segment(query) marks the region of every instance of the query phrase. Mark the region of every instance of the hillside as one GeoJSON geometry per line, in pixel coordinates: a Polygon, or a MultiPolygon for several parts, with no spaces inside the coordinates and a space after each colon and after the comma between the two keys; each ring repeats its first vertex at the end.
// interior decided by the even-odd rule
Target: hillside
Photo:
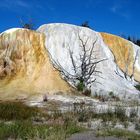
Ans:
{"type": "Polygon", "coordinates": [[[52,65],[50,60],[44,43],[45,41],[45,37],[43,34],[28,30],[24,29],[15,29],[13,30],[9,30],[5,32],[0,35],[0,98],[3,99],[7,99],[26,98],[32,95],[40,93],[43,94],[47,92],[48,93],[60,92],[61,91],[65,92],[69,90],[71,90],[70,89],[67,83],[63,80],[62,79],[59,73],[52,65]]]}
{"type": "MultiPolygon", "coordinates": [[[[87,51],[93,46],[94,50],[91,57],[96,57],[97,61],[98,60],[106,59],[105,60],[97,64],[96,68],[100,73],[95,73],[90,77],[89,81],[96,79],[96,81],[87,86],[91,89],[92,95],[96,93],[103,94],[109,94],[110,91],[121,97],[128,98],[139,98],[139,91],[136,90],[134,86],[138,82],[140,82],[140,48],[132,43],[119,37],[105,33],[96,32],[87,28],[79,27],[74,25],[62,24],[47,24],[39,27],[37,31],[33,31],[25,29],[11,29],[0,34],[0,99],[10,99],[25,98],[29,97],[33,95],[54,94],[60,92],[63,94],[70,93],[74,86],[77,81],[69,79],[67,77],[75,74],[70,53],[72,51],[73,59],[77,68],[80,64],[80,56],[83,52],[82,53],[81,42],[85,43],[87,51]],[[60,71],[60,69],[64,69],[66,71],[65,74],[60,71]]],[[[78,73],[81,73],[80,69],[77,69],[78,73]]]]}

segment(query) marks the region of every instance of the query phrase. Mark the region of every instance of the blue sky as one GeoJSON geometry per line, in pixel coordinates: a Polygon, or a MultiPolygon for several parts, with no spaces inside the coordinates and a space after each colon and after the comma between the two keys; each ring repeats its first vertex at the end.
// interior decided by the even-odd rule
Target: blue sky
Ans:
{"type": "Polygon", "coordinates": [[[48,23],[55,23],[53,22],[62,23],[68,23],[77,25],[81,25],[81,23],[85,21],[89,21],[89,26],[90,24],[91,28],[97,31],[101,31],[115,34],[120,35],[122,34],[135,36],[140,38],[140,0],[0,0],[0,32],[1,32],[9,28],[16,27],[20,27],[20,18],[26,21],[31,18],[35,24],[35,26],[37,29],[40,25],[48,23]]]}

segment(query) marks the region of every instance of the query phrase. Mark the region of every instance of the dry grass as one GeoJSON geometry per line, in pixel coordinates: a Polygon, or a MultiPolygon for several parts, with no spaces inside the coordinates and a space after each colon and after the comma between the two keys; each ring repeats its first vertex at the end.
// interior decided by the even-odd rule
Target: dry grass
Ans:
{"type": "Polygon", "coordinates": [[[31,107],[27,106],[21,102],[0,102],[0,119],[3,120],[7,120],[5,121],[12,120],[25,120],[33,117],[34,115],[35,117],[38,112],[39,114],[39,109],[35,107],[31,107]]]}
{"type": "Polygon", "coordinates": [[[84,128],[78,126],[73,119],[72,116],[68,116],[68,114],[63,114],[60,112],[55,110],[53,113],[49,114],[42,109],[40,109],[36,107],[30,107],[20,102],[1,102],[0,105],[0,140],[9,139],[7,138],[18,139],[24,139],[22,140],[29,139],[48,140],[64,140],[71,135],[78,132],[85,130],[84,128]]]}

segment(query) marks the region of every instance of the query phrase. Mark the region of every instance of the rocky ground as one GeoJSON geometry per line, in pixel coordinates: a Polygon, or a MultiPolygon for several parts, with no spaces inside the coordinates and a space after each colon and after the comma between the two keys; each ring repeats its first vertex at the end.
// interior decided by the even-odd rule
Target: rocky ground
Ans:
{"type": "MultiPolygon", "coordinates": [[[[140,106],[139,102],[135,101],[127,101],[127,102],[119,100],[117,101],[111,98],[107,98],[109,99],[105,101],[95,98],[93,98],[85,96],[79,96],[55,95],[51,95],[45,97],[47,100],[46,102],[42,101],[43,97],[39,97],[32,99],[31,99],[26,103],[31,106],[36,106],[48,108],[48,111],[52,111],[57,108],[57,110],[64,113],[67,112],[72,112],[76,111],[82,116],[86,116],[86,114],[88,118],[87,122],[78,123],[85,127],[94,130],[100,129],[104,125],[106,129],[106,126],[130,131],[138,133],[140,133],[140,110],[140,106]],[[90,113],[92,114],[93,112],[99,114],[99,118],[97,117],[93,119],[92,116],[90,119],[90,113]],[[114,114],[115,110],[117,112],[119,119],[119,120],[109,114],[114,114]],[[139,127],[136,129],[134,128],[139,127]],[[108,119],[106,118],[109,117],[108,119]]],[[[84,133],[86,138],[91,136],[88,136],[92,133],[84,133]]],[[[78,135],[76,135],[72,137],[78,137],[78,135]]]]}
{"type": "Polygon", "coordinates": [[[139,140],[140,134],[140,106],[139,102],[135,101],[127,101],[127,102],[119,100],[114,97],[102,98],[104,97],[89,97],[81,95],[73,96],[75,95],[62,95],[59,94],[55,95],[34,96],[27,99],[12,101],[4,102],[0,102],[0,139],[9,138],[17,138],[17,140],[21,138],[35,138],[41,140],[45,138],[49,140],[117,140],[121,139],[130,140],[139,140]]]}
{"type": "Polygon", "coordinates": [[[78,95],[80,96],[68,95],[61,95],[57,94],[59,95],[52,95],[36,96],[29,98],[31,99],[26,100],[26,104],[31,106],[46,107],[49,105],[49,102],[54,102],[55,105],[57,105],[57,109],[63,112],[66,112],[73,109],[75,103],[76,104],[84,104],[86,108],[91,107],[89,108],[99,113],[102,113],[108,111],[108,109],[114,110],[116,106],[119,106],[125,108],[126,114],[129,116],[132,110],[136,110],[137,112],[137,116],[139,116],[140,118],[140,103],[136,100],[124,101],[126,100],[117,100],[117,101],[111,97],[103,97],[109,99],[104,99],[100,97],[90,97],[84,96],[78,95]],[[47,101],[45,102],[43,101],[44,99],[45,97],[47,101]]]}

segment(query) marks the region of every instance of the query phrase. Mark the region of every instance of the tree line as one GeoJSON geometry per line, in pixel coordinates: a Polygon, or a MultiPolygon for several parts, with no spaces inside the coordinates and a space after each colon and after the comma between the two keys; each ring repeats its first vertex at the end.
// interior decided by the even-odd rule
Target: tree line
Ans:
{"type": "Polygon", "coordinates": [[[140,39],[136,39],[135,37],[128,36],[127,39],[128,40],[139,46],[140,46],[140,39]]]}
{"type": "MultiPolygon", "coordinates": [[[[136,38],[132,36],[129,35],[129,36],[122,35],[120,36],[130,41],[139,46],[140,46],[140,38],[136,38]]],[[[81,24],[82,27],[86,27],[91,29],[91,28],[88,21],[86,21],[81,24]]]]}

